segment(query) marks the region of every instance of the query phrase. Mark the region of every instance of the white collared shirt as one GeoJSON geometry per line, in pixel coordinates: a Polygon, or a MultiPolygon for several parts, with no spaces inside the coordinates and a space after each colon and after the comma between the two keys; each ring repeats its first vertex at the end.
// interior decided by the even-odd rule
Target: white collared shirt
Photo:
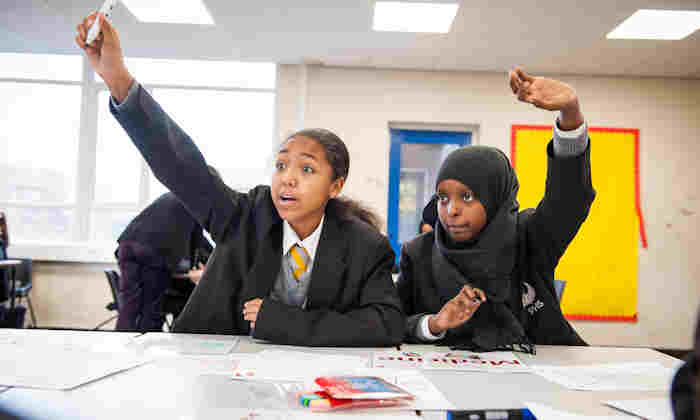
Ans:
{"type": "Polygon", "coordinates": [[[286,220],[283,223],[283,245],[282,252],[283,258],[295,244],[298,244],[304,248],[310,257],[309,265],[313,268],[313,263],[320,239],[322,229],[325,219],[325,215],[324,213],[318,226],[308,237],[303,240],[300,239],[298,235],[286,220]]]}

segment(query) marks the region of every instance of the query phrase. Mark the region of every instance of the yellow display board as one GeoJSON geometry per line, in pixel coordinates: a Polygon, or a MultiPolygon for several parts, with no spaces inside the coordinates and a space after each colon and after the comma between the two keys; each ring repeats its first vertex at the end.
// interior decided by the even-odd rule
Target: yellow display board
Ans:
{"type": "MultiPolygon", "coordinates": [[[[646,240],[640,204],[639,179],[639,129],[625,129],[596,128],[590,127],[592,178],[596,196],[588,217],[560,261],[555,273],[555,278],[566,281],[566,287],[562,302],[562,309],[568,320],[584,320],[637,322],[637,287],[639,246],[646,248],[646,240]]],[[[552,136],[552,126],[512,125],[511,162],[521,183],[518,198],[521,209],[535,207],[544,195],[547,161],[546,147],[552,136]]]]}

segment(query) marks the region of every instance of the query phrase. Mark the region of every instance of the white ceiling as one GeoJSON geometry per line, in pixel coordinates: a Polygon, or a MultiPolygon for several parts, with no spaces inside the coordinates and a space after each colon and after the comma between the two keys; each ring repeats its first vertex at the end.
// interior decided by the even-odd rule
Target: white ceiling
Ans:
{"type": "MultiPolygon", "coordinates": [[[[371,27],[374,0],[204,0],[218,25],[208,26],[139,23],[121,3],[114,12],[113,21],[119,32],[126,55],[171,58],[225,59],[287,63],[312,62],[332,66],[347,66],[459,71],[505,71],[517,64],[538,74],[563,74],[653,76],[676,78],[700,78],[700,30],[681,41],[607,40],[604,35],[639,8],[700,10],[700,0],[546,0],[524,1],[487,0],[458,0],[460,7],[449,34],[422,34],[374,32],[371,27]]],[[[102,0],[0,0],[0,52],[79,53],[73,42],[75,26],[82,17],[101,5],[102,0]]]]}

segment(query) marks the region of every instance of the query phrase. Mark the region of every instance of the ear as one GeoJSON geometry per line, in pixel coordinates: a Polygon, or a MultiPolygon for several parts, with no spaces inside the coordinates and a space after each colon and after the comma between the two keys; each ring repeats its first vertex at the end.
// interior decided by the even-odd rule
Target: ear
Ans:
{"type": "Polygon", "coordinates": [[[345,181],[344,177],[340,177],[333,181],[333,182],[330,187],[329,196],[331,198],[336,198],[340,193],[341,192],[344,185],[344,181],[345,181]]]}

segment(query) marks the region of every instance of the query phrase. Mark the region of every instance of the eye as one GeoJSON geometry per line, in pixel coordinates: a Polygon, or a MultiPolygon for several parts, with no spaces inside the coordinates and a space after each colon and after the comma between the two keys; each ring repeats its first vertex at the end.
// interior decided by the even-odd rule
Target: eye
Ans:
{"type": "Polygon", "coordinates": [[[275,164],[275,168],[279,171],[282,170],[286,168],[286,163],[279,161],[275,164]]]}
{"type": "Polygon", "coordinates": [[[474,200],[474,194],[471,192],[467,192],[463,194],[462,198],[464,202],[470,202],[474,200]]]}
{"type": "Polygon", "coordinates": [[[449,197],[445,194],[437,194],[437,199],[440,204],[445,204],[449,201],[449,197]]]}
{"type": "Polygon", "coordinates": [[[305,166],[302,168],[303,172],[308,173],[310,174],[315,172],[313,168],[309,166],[305,166]]]}

